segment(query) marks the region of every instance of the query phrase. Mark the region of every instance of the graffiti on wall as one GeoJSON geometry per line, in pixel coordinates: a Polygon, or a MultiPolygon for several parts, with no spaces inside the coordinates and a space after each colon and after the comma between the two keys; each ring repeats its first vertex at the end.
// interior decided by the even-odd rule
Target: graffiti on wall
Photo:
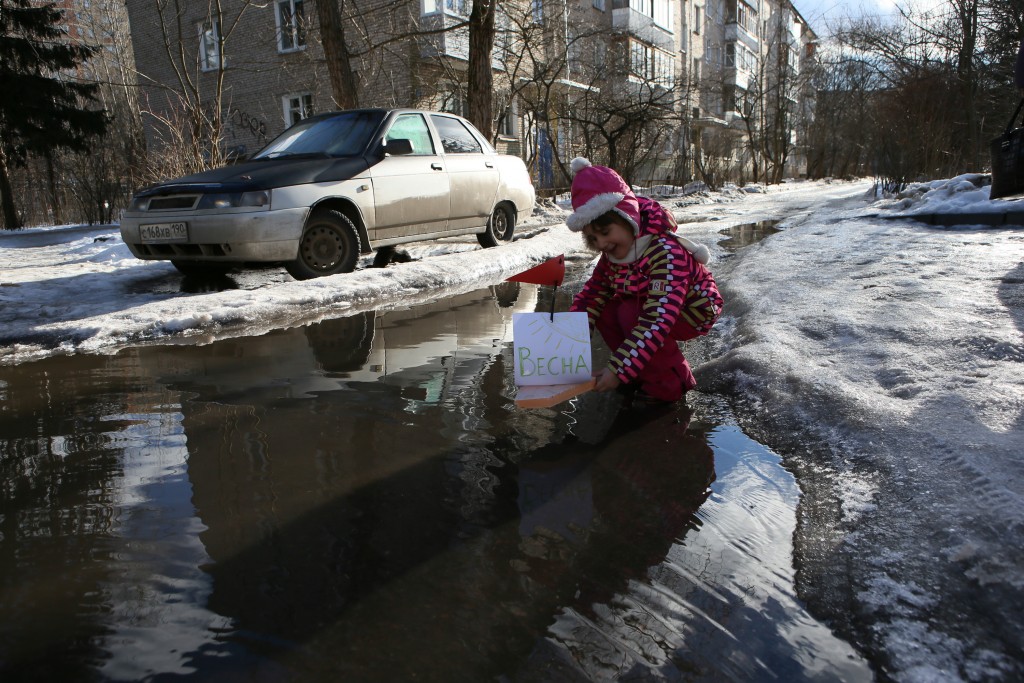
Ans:
{"type": "Polygon", "coordinates": [[[257,138],[258,142],[265,142],[267,138],[267,125],[265,121],[255,116],[241,110],[237,107],[233,107],[229,110],[228,121],[233,125],[248,131],[257,138]]]}

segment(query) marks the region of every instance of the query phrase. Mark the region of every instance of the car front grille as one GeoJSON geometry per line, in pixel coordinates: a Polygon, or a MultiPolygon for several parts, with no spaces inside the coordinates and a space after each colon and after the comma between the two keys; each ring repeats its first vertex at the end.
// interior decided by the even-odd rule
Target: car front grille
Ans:
{"type": "Polygon", "coordinates": [[[162,258],[183,256],[194,257],[226,257],[231,255],[231,246],[227,244],[162,244],[158,243],[146,244],[141,243],[135,245],[141,256],[162,258]]]}
{"type": "Polygon", "coordinates": [[[154,197],[149,200],[148,207],[148,211],[155,211],[193,209],[201,195],[178,195],[176,196],[168,196],[154,197]]]}

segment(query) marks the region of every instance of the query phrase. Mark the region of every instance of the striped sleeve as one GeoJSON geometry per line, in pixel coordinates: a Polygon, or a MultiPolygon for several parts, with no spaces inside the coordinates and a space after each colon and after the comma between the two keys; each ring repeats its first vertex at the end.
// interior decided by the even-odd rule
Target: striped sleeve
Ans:
{"type": "Polygon", "coordinates": [[[614,352],[610,361],[610,367],[623,382],[634,381],[655,352],[671,341],[670,332],[681,314],[696,263],[675,239],[667,237],[655,241],[649,249],[649,289],[639,318],[632,331],[614,352]]]}

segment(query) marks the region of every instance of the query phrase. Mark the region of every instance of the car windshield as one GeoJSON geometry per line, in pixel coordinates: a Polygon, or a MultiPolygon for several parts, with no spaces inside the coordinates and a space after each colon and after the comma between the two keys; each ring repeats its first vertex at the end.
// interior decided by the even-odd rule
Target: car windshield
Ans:
{"type": "Polygon", "coordinates": [[[251,158],[255,159],[271,159],[301,156],[306,157],[322,155],[333,156],[356,156],[364,151],[372,135],[379,125],[383,117],[383,112],[355,111],[322,118],[317,117],[301,121],[288,129],[251,158]]]}

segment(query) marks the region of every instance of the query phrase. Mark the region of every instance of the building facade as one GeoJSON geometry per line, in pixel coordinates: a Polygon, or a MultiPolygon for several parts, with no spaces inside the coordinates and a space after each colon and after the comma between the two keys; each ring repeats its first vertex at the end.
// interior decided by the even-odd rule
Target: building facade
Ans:
{"type": "MultiPolygon", "coordinates": [[[[525,0],[498,3],[493,60],[496,147],[527,159],[539,188],[565,188],[568,160],[580,153],[625,168],[634,183],[679,183],[719,174],[723,179],[758,180],[801,172],[798,110],[807,105],[800,84],[801,66],[812,57],[815,36],[788,0],[525,0]]],[[[336,109],[315,0],[221,0],[219,12],[211,13],[209,3],[126,0],[148,140],[152,148],[167,142],[165,128],[214,121],[220,153],[228,157],[250,155],[291,124],[310,114],[336,109]]],[[[413,106],[465,113],[470,0],[350,0],[344,4],[343,39],[359,106],[413,106]]]]}
{"type": "Polygon", "coordinates": [[[691,43],[691,70],[700,84],[692,113],[692,124],[696,163],[703,162],[715,166],[714,171],[736,180],[767,180],[777,182],[784,176],[796,176],[806,172],[806,157],[801,136],[809,119],[813,97],[809,79],[817,42],[815,33],[788,0],[707,0],[702,4],[694,3],[694,20],[691,43]]]}

